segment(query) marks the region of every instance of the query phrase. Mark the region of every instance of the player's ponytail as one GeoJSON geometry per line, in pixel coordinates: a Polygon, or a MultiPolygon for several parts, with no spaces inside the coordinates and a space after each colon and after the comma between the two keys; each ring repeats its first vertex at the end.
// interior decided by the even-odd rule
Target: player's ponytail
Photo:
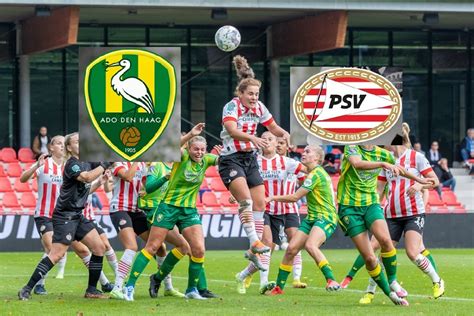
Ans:
{"type": "Polygon", "coordinates": [[[406,147],[410,149],[412,148],[412,145],[409,137],[410,129],[409,125],[408,124],[404,122],[402,125],[402,144],[406,147]]]}
{"type": "Polygon", "coordinates": [[[248,86],[256,86],[261,87],[261,82],[255,78],[255,74],[253,70],[249,65],[246,59],[242,55],[238,55],[233,58],[233,62],[239,82],[236,88],[235,94],[238,95],[239,92],[242,93],[246,90],[248,86]]]}

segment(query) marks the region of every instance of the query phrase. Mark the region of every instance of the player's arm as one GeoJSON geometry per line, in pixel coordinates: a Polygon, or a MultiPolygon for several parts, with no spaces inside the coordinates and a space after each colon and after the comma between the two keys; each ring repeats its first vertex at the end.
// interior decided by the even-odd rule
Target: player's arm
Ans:
{"type": "Polygon", "coordinates": [[[247,141],[251,142],[256,146],[259,148],[263,148],[267,146],[268,145],[266,141],[256,136],[252,135],[250,135],[239,130],[237,126],[237,122],[232,120],[228,120],[224,122],[224,126],[227,131],[231,137],[235,140],[240,141],[247,141]]]}
{"type": "Polygon", "coordinates": [[[159,189],[169,180],[170,175],[169,173],[161,177],[157,177],[157,176],[152,174],[147,176],[145,187],[145,190],[147,194],[154,192],[159,189]]]}
{"type": "MultiPolygon", "coordinates": [[[[424,175],[425,178],[421,180],[426,180],[426,183],[417,182],[408,189],[407,193],[410,197],[414,195],[418,192],[425,191],[427,192],[427,190],[432,189],[438,186],[439,186],[439,180],[434,171],[430,170],[432,171],[430,171],[424,175]]],[[[423,199],[425,199],[424,193],[424,192],[423,193],[423,199]]]]}
{"type": "Polygon", "coordinates": [[[117,176],[122,179],[129,182],[132,182],[137,170],[139,162],[134,161],[130,169],[126,170],[125,168],[122,168],[117,171],[116,176],[117,176]]]}
{"type": "Polygon", "coordinates": [[[183,136],[181,136],[180,143],[180,145],[181,147],[185,145],[187,141],[189,141],[192,137],[197,136],[201,134],[205,126],[205,123],[198,123],[186,134],[183,136]]]}
{"type": "Polygon", "coordinates": [[[279,202],[291,203],[296,202],[308,194],[309,190],[305,189],[304,187],[300,187],[294,194],[288,195],[283,195],[267,197],[266,199],[266,203],[268,203],[272,201],[279,202]]]}
{"type": "Polygon", "coordinates": [[[46,154],[42,154],[38,159],[38,161],[34,164],[27,170],[26,170],[21,174],[20,178],[20,182],[23,183],[27,182],[28,180],[32,178],[36,171],[38,169],[43,165],[45,160],[46,154]]]}
{"type": "Polygon", "coordinates": [[[91,184],[90,193],[91,193],[95,192],[98,188],[106,183],[111,175],[111,174],[110,170],[106,170],[104,174],[102,175],[91,184]]]}
{"type": "Polygon", "coordinates": [[[402,167],[398,167],[399,171],[399,175],[411,180],[415,181],[419,184],[421,185],[419,191],[424,188],[428,189],[435,188],[434,183],[438,183],[439,186],[439,182],[436,176],[433,171],[427,174],[427,177],[424,178],[418,177],[408,171],[402,167]],[[432,173],[433,175],[429,178],[428,175],[429,174],[432,173]],[[432,176],[434,175],[434,179],[432,176]]]}
{"type": "Polygon", "coordinates": [[[386,180],[383,180],[379,177],[377,184],[377,193],[378,191],[380,201],[384,200],[383,199],[386,185],[386,180]]]}
{"type": "Polygon", "coordinates": [[[101,162],[97,167],[92,170],[88,171],[83,171],[78,175],[76,179],[81,182],[86,183],[91,183],[102,175],[107,169],[110,165],[110,163],[106,162],[101,162]]]}

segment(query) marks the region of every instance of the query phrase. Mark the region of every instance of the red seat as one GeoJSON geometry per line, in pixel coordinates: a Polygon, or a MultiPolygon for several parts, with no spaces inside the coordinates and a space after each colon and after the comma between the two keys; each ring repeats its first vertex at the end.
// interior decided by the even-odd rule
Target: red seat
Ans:
{"type": "Polygon", "coordinates": [[[9,147],[6,147],[1,150],[1,155],[2,161],[7,162],[18,162],[16,153],[14,149],[9,147]]]}
{"type": "Polygon", "coordinates": [[[13,190],[10,182],[8,178],[4,177],[0,177],[0,192],[12,192],[13,190]]]}
{"type": "Polygon", "coordinates": [[[28,182],[22,183],[19,178],[16,178],[13,189],[17,192],[31,192],[31,190],[30,186],[28,182]]]}
{"type": "Polygon", "coordinates": [[[451,191],[446,191],[442,193],[442,199],[446,204],[448,206],[461,206],[461,204],[457,199],[456,195],[451,191]]]}
{"type": "Polygon", "coordinates": [[[219,200],[220,200],[220,204],[225,207],[233,207],[233,208],[238,206],[238,204],[236,203],[231,203],[230,204],[229,199],[231,195],[231,193],[227,191],[226,192],[222,192],[222,193],[219,200]]]}
{"type": "Polygon", "coordinates": [[[204,206],[209,207],[216,207],[220,206],[220,204],[217,199],[216,195],[212,192],[204,192],[203,196],[202,197],[202,202],[204,206]]]}
{"type": "Polygon", "coordinates": [[[20,150],[18,152],[18,158],[20,162],[28,163],[29,162],[35,162],[35,156],[33,152],[30,148],[20,148],[20,150]]]}
{"type": "Polygon", "coordinates": [[[36,199],[33,193],[31,192],[26,192],[22,194],[21,201],[21,205],[25,208],[35,208],[36,206],[36,199]]]}
{"type": "Polygon", "coordinates": [[[440,199],[439,196],[436,191],[430,191],[429,194],[429,198],[428,203],[432,206],[444,206],[445,204],[445,202],[440,199]]]}
{"type": "Polygon", "coordinates": [[[34,192],[38,192],[38,186],[37,179],[33,179],[32,186],[32,188],[34,192]]]}
{"type": "Polygon", "coordinates": [[[19,209],[20,207],[20,203],[19,205],[18,200],[15,193],[13,192],[6,192],[4,196],[3,197],[3,205],[8,208],[15,208],[19,209]]]}
{"type": "Polygon", "coordinates": [[[210,186],[213,191],[221,192],[222,191],[227,191],[227,189],[224,184],[220,178],[212,178],[211,184],[210,186]]]}
{"type": "Polygon", "coordinates": [[[200,195],[198,194],[196,202],[196,207],[199,208],[203,207],[203,205],[200,195]]]}
{"type": "Polygon", "coordinates": [[[332,182],[334,191],[337,191],[338,181],[339,181],[339,177],[331,177],[332,182]]]}
{"type": "Polygon", "coordinates": [[[20,177],[23,171],[22,168],[18,162],[13,162],[8,164],[7,175],[10,177],[20,177]]]}
{"type": "Polygon", "coordinates": [[[5,177],[7,176],[4,170],[3,165],[4,164],[0,164],[0,177],[5,177]]]}
{"type": "Polygon", "coordinates": [[[206,180],[205,178],[200,187],[200,190],[211,190],[208,185],[206,180]]]}
{"type": "Polygon", "coordinates": [[[216,167],[214,166],[209,167],[206,171],[205,176],[209,178],[217,177],[221,177],[220,176],[218,172],[216,167]]]}
{"type": "Polygon", "coordinates": [[[333,148],[331,152],[332,154],[336,155],[340,155],[342,154],[341,150],[337,148],[333,148]]]}

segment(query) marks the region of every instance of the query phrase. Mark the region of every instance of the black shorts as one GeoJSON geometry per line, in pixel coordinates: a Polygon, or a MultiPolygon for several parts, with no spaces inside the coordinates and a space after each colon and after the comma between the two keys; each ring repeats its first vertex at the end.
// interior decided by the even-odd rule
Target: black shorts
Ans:
{"type": "Polygon", "coordinates": [[[58,212],[54,212],[52,219],[53,229],[53,234],[52,243],[60,243],[66,245],[70,245],[74,240],[80,241],[91,231],[95,229],[94,225],[91,221],[87,219],[81,214],[78,215],[73,213],[66,214],[62,214],[58,212]]]}
{"type": "Polygon", "coordinates": [[[271,215],[265,211],[264,216],[264,225],[269,226],[271,230],[272,234],[272,240],[274,244],[281,245],[281,241],[280,234],[283,230],[290,228],[298,228],[300,224],[300,218],[298,214],[294,213],[290,214],[276,215],[271,215]]]}
{"type": "Polygon", "coordinates": [[[149,230],[146,215],[143,211],[133,212],[118,211],[116,212],[110,213],[111,220],[118,234],[120,230],[128,227],[132,228],[137,236],[149,230]]]}
{"type": "Polygon", "coordinates": [[[53,230],[53,226],[52,219],[48,217],[44,217],[43,216],[39,217],[35,217],[34,219],[37,230],[40,236],[42,237],[45,233],[54,231],[53,230]]]}
{"type": "Polygon", "coordinates": [[[388,226],[390,234],[392,240],[398,242],[400,241],[402,235],[408,231],[415,231],[422,235],[425,221],[425,214],[421,214],[419,215],[411,216],[407,217],[395,218],[390,218],[386,219],[388,226]]]}
{"type": "Polygon", "coordinates": [[[105,232],[103,228],[101,226],[95,218],[93,221],[92,219],[92,222],[95,228],[98,232],[99,235],[105,234],[105,232]]]}
{"type": "Polygon", "coordinates": [[[253,152],[238,152],[230,155],[224,156],[220,156],[219,161],[219,173],[222,180],[226,187],[229,188],[230,183],[234,180],[239,177],[243,177],[246,179],[248,187],[251,188],[255,187],[259,185],[263,185],[263,180],[260,174],[256,154],[253,152]]]}

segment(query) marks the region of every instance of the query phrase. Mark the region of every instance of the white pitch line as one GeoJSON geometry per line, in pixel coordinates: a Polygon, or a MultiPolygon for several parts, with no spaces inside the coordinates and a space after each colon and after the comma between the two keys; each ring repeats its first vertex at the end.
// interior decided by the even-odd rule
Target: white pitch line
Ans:
{"type": "MultiPolygon", "coordinates": [[[[440,298],[440,300],[455,301],[474,302],[474,299],[469,298],[449,297],[444,296],[440,298]]],[[[29,277],[32,275],[0,275],[0,278],[8,278],[25,277],[29,277]]],[[[210,281],[220,283],[233,283],[236,281],[231,280],[209,279],[207,280],[210,281]]],[[[414,294],[409,293],[409,297],[412,297],[429,299],[432,298],[428,295],[414,294]]],[[[356,293],[365,294],[365,291],[352,289],[344,289],[340,292],[349,292],[356,293]]],[[[65,275],[65,278],[70,277],[85,277],[89,274],[69,274],[69,273],[65,275]]],[[[306,288],[321,291],[326,291],[326,289],[322,287],[313,287],[309,286],[306,288]]],[[[183,279],[187,280],[187,277],[173,276],[171,278],[179,279],[183,279]]],[[[141,276],[147,277],[151,275],[148,274],[142,274],[141,276]]]]}

